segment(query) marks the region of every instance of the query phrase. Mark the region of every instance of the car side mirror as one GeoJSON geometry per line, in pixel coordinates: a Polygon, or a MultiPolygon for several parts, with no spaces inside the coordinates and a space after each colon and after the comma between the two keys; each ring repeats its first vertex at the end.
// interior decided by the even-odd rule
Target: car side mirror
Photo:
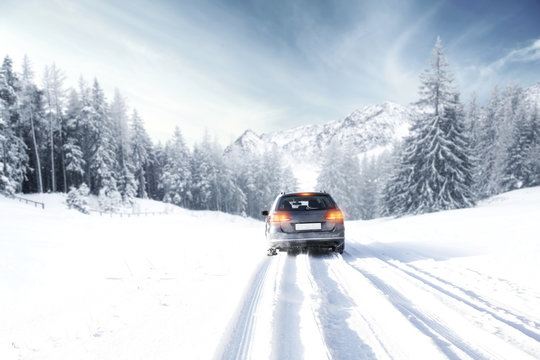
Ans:
{"type": "Polygon", "coordinates": [[[266,216],[268,216],[269,213],[268,210],[263,210],[261,213],[261,215],[266,216]]]}

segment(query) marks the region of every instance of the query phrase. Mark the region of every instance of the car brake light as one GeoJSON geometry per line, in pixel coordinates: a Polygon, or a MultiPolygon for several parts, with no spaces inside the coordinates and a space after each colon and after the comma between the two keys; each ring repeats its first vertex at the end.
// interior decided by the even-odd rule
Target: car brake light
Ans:
{"type": "Polygon", "coordinates": [[[343,214],[341,211],[337,210],[338,211],[331,211],[326,215],[326,219],[329,220],[343,220],[343,214]]]}
{"type": "Polygon", "coordinates": [[[272,215],[271,214],[270,221],[273,222],[280,222],[289,221],[290,219],[289,215],[284,213],[277,213],[272,215]]]}

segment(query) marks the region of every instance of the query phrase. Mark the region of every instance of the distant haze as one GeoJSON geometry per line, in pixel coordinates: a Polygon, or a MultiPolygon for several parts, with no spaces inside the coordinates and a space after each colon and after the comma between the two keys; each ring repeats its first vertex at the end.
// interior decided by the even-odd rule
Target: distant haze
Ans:
{"type": "Polygon", "coordinates": [[[189,144],[198,141],[206,129],[224,145],[235,139],[247,128],[263,133],[342,118],[361,106],[392,101],[405,105],[417,99],[418,74],[427,66],[436,37],[441,37],[463,101],[476,89],[482,103],[496,83],[517,82],[527,87],[540,80],[540,4],[537,0],[495,1],[331,1],[202,1],[178,3],[174,1],[41,1],[3,0],[0,4],[0,56],[11,55],[17,70],[21,67],[23,54],[29,55],[37,75],[42,75],[44,65],[54,63],[66,73],[68,86],[75,86],[81,74],[89,83],[96,76],[111,100],[115,86],[127,97],[129,105],[139,111],[153,140],[162,141],[169,139],[175,126],[179,126],[189,144]]]}

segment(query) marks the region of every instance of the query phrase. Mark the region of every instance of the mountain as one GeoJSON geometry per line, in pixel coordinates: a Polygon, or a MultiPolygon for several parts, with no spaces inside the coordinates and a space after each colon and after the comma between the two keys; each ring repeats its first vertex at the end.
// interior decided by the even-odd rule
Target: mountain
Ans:
{"type": "Polygon", "coordinates": [[[318,161],[328,146],[334,141],[340,144],[350,145],[355,153],[360,153],[387,146],[406,135],[413,118],[419,113],[416,109],[390,102],[386,102],[381,104],[362,107],[341,120],[336,120],[323,124],[302,126],[287,130],[258,135],[250,130],[246,131],[225,150],[226,153],[235,152],[261,154],[266,151],[277,149],[291,159],[301,161],[318,161]]]}

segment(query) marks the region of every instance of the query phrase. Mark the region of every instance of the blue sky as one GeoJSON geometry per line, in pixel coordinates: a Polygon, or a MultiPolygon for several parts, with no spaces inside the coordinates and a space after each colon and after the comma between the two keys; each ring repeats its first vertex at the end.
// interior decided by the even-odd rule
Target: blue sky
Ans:
{"type": "Polygon", "coordinates": [[[225,145],[249,128],[259,133],[284,129],[310,123],[320,123],[344,117],[358,107],[388,100],[406,104],[416,101],[419,75],[427,66],[436,37],[440,36],[462,97],[465,102],[474,89],[484,101],[496,83],[503,85],[510,81],[529,87],[540,79],[540,0],[452,1],[353,1],[349,0],[249,1],[112,1],[92,0],[76,1],[0,0],[0,56],[10,55],[18,68],[24,54],[28,54],[39,76],[44,66],[53,62],[65,72],[69,85],[75,85],[80,75],[90,81],[96,76],[111,99],[115,86],[141,114],[152,139],[166,141],[177,124],[190,144],[199,140],[206,128],[225,145]]]}

